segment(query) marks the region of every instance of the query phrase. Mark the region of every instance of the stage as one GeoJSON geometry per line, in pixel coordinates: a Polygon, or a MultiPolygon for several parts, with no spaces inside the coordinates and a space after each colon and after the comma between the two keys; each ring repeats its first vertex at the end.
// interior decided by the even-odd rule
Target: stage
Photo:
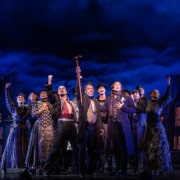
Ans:
{"type": "Polygon", "coordinates": [[[49,176],[36,174],[36,175],[25,174],[23,173],[23,169],[7,169],[7,173],[5,174],[0,173],[0,179],[5,180],[40,180],[38,179],[43,180],[50,179],[50,180],[63,179],[132,179],[146,180],[150,179],[155,180],[165,179],[169,180],[179,180],[180,178],[180,165],[177,165],[173,167],[173,173],[170,175],[162,177],[164,176],[160,176],[154,175],[149,176],[145,175],[140,175],[130,174],[128,173],[126,177],[120,176],[109,175],[106,171],[102,174],[96,174],[91,176],[83,177],[84,178],[77,176],[79,175],[68,174],[64,172],[63,174],[61,171],[61,173],[57,175],[53,175],[53,174],[49,176]]]}

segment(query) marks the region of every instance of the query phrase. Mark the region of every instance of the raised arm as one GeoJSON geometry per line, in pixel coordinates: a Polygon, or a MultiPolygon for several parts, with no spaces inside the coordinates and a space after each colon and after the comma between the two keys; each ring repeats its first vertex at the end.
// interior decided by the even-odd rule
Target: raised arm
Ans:
{"type": "Polygon", "coordinates": [[[79,100],[81,104],[82,102],[82,94],[81,79],[82,79],[81,74],[81,70],[80,66],[76,66],[76,72],[77,76],[76,89],[75,88],[76,93],[75,91],[78,100],[79,100]]]}
{"type": "Polygon", "coordinates": [[[169,76],[165,79],[167,79],[167,85],[170,86],[171,82],[171,77],[169,76]]]}
{"type": "Polygon", "coordinates": [[[58,96],[56,92],[55,94],[55,91],[53,89],[53,84],[52,83],[53,79],[53,75],[51,73],[50,75],[49,73],[47,82],[46,87],[48,94],[48,98],[51,104],[55,104],[58,100],[58,96]]]}
{"type": "Polygon", "coordinates": [[[5,84],[5,100],[7,108],[10,113],[14,113],[13,112],[15,109],[15,105],[11,98],[10,93],[10,85],[11,85],[9,82],[5,84]]]}
{"type": "Polygon", "coordinates": [[[172,98],[170,94],[170,87],[171,81],[171,77],[168,76],[166,79],[167,81],[167,86],[166,91],[164,95],[160,100],[161,105],[165,105],[164,106],[170,102],[171,102],[172,98]]]}
{"type": "Polygon", "coordinates": [[[51,75],[48,75],[48,85],[52,85],[52,83],[53,75],[49,74],[51,75]]]}

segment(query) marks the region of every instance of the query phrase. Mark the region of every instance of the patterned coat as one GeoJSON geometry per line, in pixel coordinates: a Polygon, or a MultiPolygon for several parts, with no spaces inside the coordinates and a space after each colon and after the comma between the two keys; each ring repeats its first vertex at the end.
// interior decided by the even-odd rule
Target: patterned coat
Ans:
{"type": "Polygon", "coordinates": [[[171,101],[170,90],[170,86],[168,86],[165,95],[161,98],[157,100],[149,100],[146,107],[147,119],[147,134],[145,142],[146,142],[145,147],[146,152],[147,156],[148,167],[148,171],[150,171],[154,170],[160,172],[167,172],[172,170],[172,167],[170,153],[168,141],[166,134],[165,129],[160,119],[161,114],[164,107],[171,101]]]}

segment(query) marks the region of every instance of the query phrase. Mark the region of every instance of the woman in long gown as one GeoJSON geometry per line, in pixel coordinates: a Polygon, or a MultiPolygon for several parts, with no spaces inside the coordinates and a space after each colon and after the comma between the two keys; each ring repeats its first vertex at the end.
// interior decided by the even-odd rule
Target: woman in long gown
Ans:
{"type": "Polygon", "coordinates": [[[23,93],[18,94],[17,98],[17,104],[14,103],[11,98],[10,93],[10,83],[6,83],[5,88],[5,99],[6,105],[8,110],[12,116],[13,120],[13,122],[11,125],[10,130],[2,156],[1,163],[2,173],[6,173],[6,168],[25,168],[25,160],[28,144],[28,139],[29,141],[28,134],[28,130],[27,123],[30,112],[28,107],[29,106],[25,104],[25,97],[23,93]]]}
{"type": "Polygon", "coordinates": [[[145,144],[146,144],[145,148],[147,157],[147,172],[155,173],[159,175],[171,174],[172,170],[172,166],[170,152],[168,141],[165,129],[162,123],[160,118],[163,108],[171,101],[170,90],[170,77],[168,77],[167,80],[167,88],[166,92],[164,96],[160,98],[160,94],[158,90],[156,89],[152,90],[150,95],[151,99],[147,102],[146,110],[147,116],[147,132],[145,144]]]}
{"type": "Polygon", "coordinates": [[[32,117],[37,119],[36,120],[32,133],[30,141],[34,146],[34,154],[33,165],[34,167],[38,172],[40,176],[43,173],[42,168],[47,157],[47,156],[52,149],[55,133],[53,117],[53,109],[52,105],[48,100],[48,95],[46,90],[45,89],[41,89],[39,95],[40,100],[38,100],[36,105],[34,106],[32,106],[32,117]],[[31,141],[32,139],[32,143],[31,141]]]}
{"type": "Polygon", "coordinates": [[[38,94],[35,92],[31,92],[29,95],[28,99],[29,103],[29,106],[31,110],[31,116],[29,117],[30,135],[29,141],[28,148],[25,161],[26,169],[29,169],[31,175],[32,174],[36,174],[36,170],[38,165],[37,163],[38,155],[38,140],[37,136],[38,132],[38,122],[36,117],[33,117],[32,113],[32,109],[36,108],[37,107],[38,99],[38,94]]]}

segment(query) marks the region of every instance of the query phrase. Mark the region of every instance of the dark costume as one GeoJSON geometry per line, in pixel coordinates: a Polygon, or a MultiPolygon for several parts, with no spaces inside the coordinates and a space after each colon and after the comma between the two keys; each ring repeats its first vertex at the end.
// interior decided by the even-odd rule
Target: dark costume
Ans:
{"type": "MultiPolygon", "coordinates": [[[[33,172],[30,173],[35,173],[35,169],[37,168],[39,164],[38,159],[39,159],[38,156],[38,137],[37,139],[38,133],[38,123],[37,118],[33,117],[31,113],[30,119],[31,124],[31,128],[32,126],[31,130],[29,142],[27,152],[25,161],[26,167],[27,168],[31,168],[29,169],[33,172]]],[[[37,106],[37,100],[36,102],[30,103],[31,112],[32,114],[32,110],[33,106],[37,106]]]]}
{"type": "Polygon", "coordinates": [[[131,122],[133,135],[135,143],[135,156],[133,157],[131,157],[132,163],[132,168],[133,172],[136,172],[136,174],[140,174],[141,173],[145,170],[146,166],[146,162],[145,153],[143,148],[144,148],[145,139],[147,130],[147,122],[146,120],[147,116],[145,112],[145,110],[148,99],[144,96],[145,97],[140,98],[138,102],[136,104],[136,112],[130,115],[131,122]]]}
{"type": "Polygon", "coordinates": [[[10,95],[9,88],[5,88],[5,99],[7,108],[11,114],[13,119],[13,123],[11,125],[9,134],[6,143],[3,153],[1,163],[1,168],[5,170],[6,172],[6,168],[25,168],[25,160],[28,144],[28,132],[27,121],[28,117],[30,114],[30,112],[27,105],[22,105],[21,107],[15,104],[14,103],[11,99],[10,95]]]}
{"type": "Polygon", "coordinates": [[[122,170],[122,174],[126,174],[127,172],[128,158],[129,156],[134,154],[135,152],[135,148],[134,141],[131,129],[130,119],[129,118],[129,114],[134,113],[136,110],[132,98],[128,96],[126,96],[122,94],[116,94],[118,95],[116,99],[112,96],[109,96],[108,101],[108,111],[109,115],[108,122],[108,128],[107,146],[111,146],[108,143],[112,142],[113,150],[115,157],[116,172],[115,175],[119,175],[120,171],[121,170],[122,170]],[[123,99],[124,103],[124,104],[121,109],[117,109],[114,107],[116,103],[117,102],[121,102],[123,99]]]}
{"type": "Polygon", "coordinates": [[[79,107],[79,112],[78,133],[79,153],[79,169],[80,175],[84,176],[84,175],[93,173],[95,169],[96,160],[95,155],[96,150],[97,152],[97,139],[100,133],[100,130],[104,128],[103,127],[100,114],[99,106],[97,100],[84,94],[82,96],[82,103],[81,103],[79,98],[80,96],[79,91],[79,87],[77,84],[77,97],[79,101],[80,106],[79,107]]]}
{"type": "Polygon", "coordinates": [[[33,170],[37,169],[38,165],[40,164],[38,156],[38,136],[37,138],[38,134],[38,121],[36,121],[33,126],[30,137],[29,142],[27,153],[26,157],[25,162],[27,168],[31,168],[31,170],[33,170]]]}
{"type": "Polygon", "coordinates": [[[147,171],[155,171],[158,173],[172,172],[172,166],[170,153],[168,141],[166,134],[165,129],[160,119],[161,113],[164,107],[171,101],[171,97],[169,92],[170,90],[170,86],[168,86],[165,94],[162,98],[155,100],[149,100],[146,107],[147,119],[147,132],[145,148],[147,157],[147,171]]]}
{"type": "MultiPolygon", "coordinates": [[[[106,159],[108,163],[108,168],[111,169],[112,169],[112,163],[111,158],[109,154],[107,154],[107,150],[105,154],[105,149],[110,149],[112,148],[106,146],[107,137],[108,119],[107,102],[107,97],[106,95],[106,99],[102,100],[99,99],[99,97],[97,97],[97,100],[99,104],[100,113],[101,115],[101,119],[103,126],[104,130],[104,134],[103,135],[99,135],[97,139],[97,156],[97,170],[101,172],[105,171],[104,170],[105,163],[106,159]]],[[[109,150],[108,150],[109,153],[111,151],[109,150]]],[[[110,144],[111,143],[107,144],[110,145],[110,144]]]]}

